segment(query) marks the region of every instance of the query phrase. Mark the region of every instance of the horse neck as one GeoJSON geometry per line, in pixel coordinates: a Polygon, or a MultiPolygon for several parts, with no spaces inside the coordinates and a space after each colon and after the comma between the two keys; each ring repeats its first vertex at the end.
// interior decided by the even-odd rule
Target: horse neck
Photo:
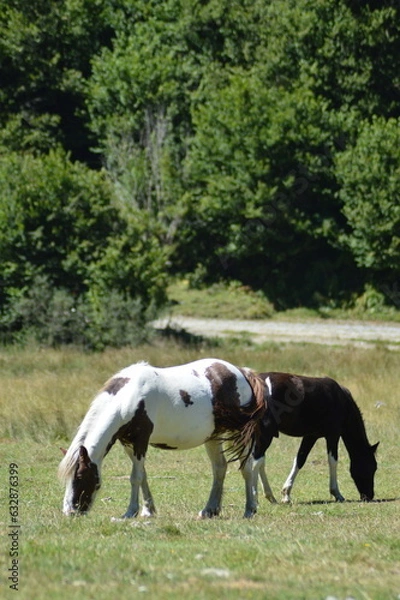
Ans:
{"type": "Polygon", "coordinates": [[[118,406],[114,399],[114,405],[110,405],[110,399],[108,395],[105,399],[100,397],[96,399],[97,405],[92,406],[86,416],[76,437],[79,438],[79,445],[84,445],[89,453],[90,459],[99,466],[108,450],[115,434],[122,424],[122,420],[118,406]]]}
{"type": "Polygon", "coordinates": [[[356,457],[359,453],[364,451],[369,445],[369,444],[363,419],[361,412],[351,395],[347,390],[343,390],[347,392],[348,400],[347,415],[343,424],[342,435],[343,441],[351,458],[356,457]]]}

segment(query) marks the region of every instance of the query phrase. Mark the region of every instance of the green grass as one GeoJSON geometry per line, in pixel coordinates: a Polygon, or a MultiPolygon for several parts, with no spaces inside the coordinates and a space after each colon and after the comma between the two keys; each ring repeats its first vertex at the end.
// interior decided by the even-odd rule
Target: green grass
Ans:
{"type": "MultiPolygon", "coordinates": [[[[0,351],[0,480],[2,537],[0,574],[1,597],[17,597],[24,600],[138,598],[232,599],[323,600],[329,596],[362,600],[396,600],[400,594],[399,458],[400,392],[399,353],[382,349],[332,348],[302,345],[247,347],[231,344],[196,348],[156,342],[139,348],[109,351],[99,354],[86,354],[71,350],[6,349],[0,351]],[[204,448],[176,453],[150,449],[146,468],[158,511],[156,518],[114,523],[110,517],[122,515],[127,506],[129,494],[129,462],[121,448],[116,446],[104,461],[102,489],[90,514],[82,518],[65,518],[61,513],[63,489],[55,477],[61,454],[58,447],[67,445],[99,386],[120,367],[144,358],[157,365],[176,364],[207,355],[215,355],[262,370],[279,369],[317,375],[327,373],[351,388],[364,415],[371,443],[380,440],[375,496],[385,502],[362,504],[350,477],[348,461],[344,448],[340,447],[339,480],[341,490],[349,501],[341,505],[329,501],[327,460],[323,441],[318,442],[293,489],[293,505],[271,505],[261,496],[258,515],[251,521],[243,520],[244,486],[236,464],[230,465],[226,480],[222,517],[201,522],[195,518],[209,494],[211,474],[204,448]],[[7,571],[9,564],[8,464],[19,464],[19,592],[8,590],[7,571]]],[[[267,455],[267,473],[276,496],[289,470],[299,441],[283,436],[274,441],[267,455]]]]}
{"type": "Polygon", "coordinates": [[[171,304],[169,310],[171,314],[181,314],[187,316],[210,318],[256,319],[269,318],[274,314],[274,307],[265,297],[262,293],[255,292],[249,288],[236,282],[231,282],[227,284],[215,284],[205,289],[191,288],[187,280],[180,280],[169,286],[168,293],[171,304]]]}

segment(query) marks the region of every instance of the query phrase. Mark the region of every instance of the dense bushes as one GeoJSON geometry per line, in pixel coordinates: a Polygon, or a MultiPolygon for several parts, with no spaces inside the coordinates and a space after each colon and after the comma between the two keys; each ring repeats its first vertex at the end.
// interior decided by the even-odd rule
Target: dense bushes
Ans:
{"type": "Polygon", "coordinates": [[[132,216],[126,217],[113,200],[112,189],[104,173],[88,169],[85,165],[71,162],[62,150],[55,150],[44,156],[13,153],[0,157],[0,177],[4,183],[3,193],[0,197],[0,276],[1,280],[0,301],[2,316],[0,324],[6,339],[29,333],[43,342],[54,344],[72,341],[95,347],[106,344],[121,345],[143,334],[143,326],[154,308],[163,304],[165,297],[165,255],[154,234],[155,228],[132,216]]]}

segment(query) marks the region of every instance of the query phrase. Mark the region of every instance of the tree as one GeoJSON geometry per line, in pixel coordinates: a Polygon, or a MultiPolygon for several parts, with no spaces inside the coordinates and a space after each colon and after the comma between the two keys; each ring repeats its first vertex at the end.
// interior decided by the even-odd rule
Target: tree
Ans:
{"type": "Polygon", "coordinates": [[[105,296],[109,290],[119,291],[124,298],[138,298],[142,302],[144,311],[149,304],[161,305],[165,298],[165,252],[158,242],[154,229],[132,216],[127,220],[113,200],[112,188],[104,172],[93,171],[79,163],[70,161],[63,151],[57,150],[44,157],[13,154],[0,156],[0,177],[5,184],[2,188],[0,198],[0,278],[2,282],[0,308],[6,309],[11,300],[24,295],[38,276],[45,276],[55,289],[66,289],[73,297],[78,298],[89,293],[105,296]]]}
{"type": "Polygon", "coordinates": [[[353,145],[336,157],[336,171],[340,184],[338,195],[343,204],[343,212],[347,219],[349,227],[342,235],[342,240],[352,251],[359,266],[371,272],[373,278],[383,283],[398,281],[400,272],[400,120],[375,117],[371,121],[366,120],[359,124],[359,134],[353,145]]]}
{"type": "Polygon", "coordinates": [[[33,150],[46,151],[60,144],[77,159],[93,161],[93,156],[90,150],[91,140],[84,106],[85,82],[91,71],[91,58],[104,46],[109,45],[112,37],[112,2],[94,2],[90,0],[54,2],[39,0],[29,3],[22,0],[0,0],[0,56],[2,85],[0,91],[0,143],[15,151],[33,150]]]}

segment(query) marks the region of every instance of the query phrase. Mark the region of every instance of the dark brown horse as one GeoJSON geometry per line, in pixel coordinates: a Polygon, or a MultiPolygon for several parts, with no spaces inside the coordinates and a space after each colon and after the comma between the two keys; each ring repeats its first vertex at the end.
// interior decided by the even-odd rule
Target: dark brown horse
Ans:
{"type": "Polygon", "coordinates": [[[278,437],[279,433],[303,438],[291,471],[282,489],[283,502],[289,503],[292,486],[299,471],[304,465],[311,450],[319,437],[326,439],[330,477],[330,493],[340,502],[345,500],[339,490],[336,473],[338,457],[338,440],[342,438],[350,458],[350,473],[360,494],[361,500],[369,501],[374,498],[374,476],[377,466],[375,455],[378,444],[370,445],[361,413],[349,390],[328,377],[316,378],[276,372],[268,372],[259,374],[266,384],[265,393],[267,409],[260,423],[260,434],[253,453],[254,465],[255,485],[260,474],[265,495],[271,502],[276,502],[265,474],[265,453],[274,437],[278,437]]]}

